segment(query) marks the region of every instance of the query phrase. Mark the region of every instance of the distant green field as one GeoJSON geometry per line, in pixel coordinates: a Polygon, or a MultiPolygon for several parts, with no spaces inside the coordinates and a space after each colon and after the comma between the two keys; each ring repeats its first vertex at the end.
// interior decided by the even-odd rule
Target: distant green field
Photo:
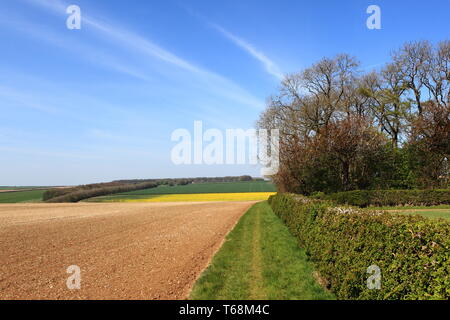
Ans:
{"type": "Polygon", "coordinates": [[[436,206],[405,206],[383,207],[371,207],[363,209],[365,210],[383,210],[392,213],[406,215],[420,215],[429,218],[441,218],[445,219],[450,220],[450,205],[438,205],[436,206]]]}
{"type": "Polygon", "coordinates": [[[198,183],[180,186],[169,186],[165,185],[154,188],[134,191],[99,197],[89,199],[88,201],[109,201],[113,200],[136,199],[148,198],[148,197],[153,195],[174,194],[179,194],[224,193],[267,192],[276,192],[276,188],[272,183],[264,181],[249,181],[247,182],[210,183],[198,183]]]}
{"type": "Polygon", "coordinates": [[[374,207],[368,207],[363,209],[366,210],[399,210],[397,211],[404,210],[406,211],[411,210],[422,209],[426,210],[433,209],[450,209],[450,205],[445,205],[444,203],[444,205],[424,206],[394,206],[374,207]]]}
{"type": "Polygon", "coordinates": [[[209,183],[198,183],[179,186],[169,186],[165,185],[154,188],[121,193],[121,194],[132,195],[164,194],[180,194],[203,193],[228,193],[251,192],[276,192],[275,186],[271,183],[264,181],[249,181],[247,182],[209,183]]]}
{"type": "Polygon", "coordinates": [[[450,220],[450,209],[412,209],[414,210],[395,211],[391,211],[389,212],[394,212],[399,214],[408,215],[420,215],[429,218],[441,218],[445,219],[450,220]]]}
{"type": "Polygon", "coordinates": [[[14,190],[31,189],[42,189],[40,188],[46,189],[50,187],[33,186],[0,186],[0,190],[14,190]]]}
{"type": "Polygon", "coordinates": [[[163,185],[156,188],[147,189],[128,192],[117,194],[118,195],[142,195],[165,194],[181,194],[204,193],[228,193],[251,192],[276,192],[275,186],[271,183],[263,181],[251,181],[247,182],[240,182],[218,183],[200,183],[178,186],[171,186],[163,185]]]}
{"type": "Polygon", "coordinates": [[[46,190],[32,190],[28,191],[24,191],[6,192],[0,192],[0,203],[9,203],[30,202],[37,202],[42,200],[42,196],[45,191],[46,190]]]}

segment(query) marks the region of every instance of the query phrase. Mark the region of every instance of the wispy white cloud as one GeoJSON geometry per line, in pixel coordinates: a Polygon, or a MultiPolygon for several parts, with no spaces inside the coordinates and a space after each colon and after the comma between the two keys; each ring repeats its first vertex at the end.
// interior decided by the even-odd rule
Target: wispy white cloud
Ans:
{"type": "Polygon", "coordinates": [[[97,140],[108,141],[116,143],[121,143],[121,144],[130,146],[130,144],[145,146],[152,144],[160,143],[160,140],[154,139],[148,137],[142,138],[127,134],[113,132],[109,130],[101,129],[97,128],[87,129],[86,133],[87,137],[97,140]]]}
{"type": "Polygon", "coordinates": [[[103,139],[119,141],[125,141],[129,140],[129,137],[125,138],[123,137],[104,130],[94,128],[87,131],[88,136],[98,139],[103,139]]]}
{"type": "Polygon", "coordinates": [[[7,24],[14,27],[30,36],[39,40],[66,50],[84,59],[89,61],[98,66],[124,74],[141,80],[148,81],[152,80],[149,76],[138,70],[137,68],[130,65],[118,58],[96,49],[95,47],[79,43],[74,44],[73,40],[67,38],[61,37],[54,33],[37,25],[21,20],[17,20],[13,22],[0,21],[0,23],[7,24]]]}
{"type": "Polygon", "coordinates": [[[381,62],[381,63],[374,64],[361,67],[362,70],[375,69],[376,69],[385,64],[385,62],[381,62]]]}
{"type": "MultiPolygon", "coordinates": [[[[97,31],[105,34],[112,40],[116,40],[122,44],[150,55],[161,60],[177,66],[186,70],[198,73],[208,73],[208,71],[203,70],[180,58],[150,41],[134,33],[122,28],[114,27],[110,24],[99,20],[87,14],[82,11],[82,27],[86,24],[88,25],[97,31]]],[[[27,0],[27,1],[41,6],[59,14],[65,14],[65,11],[69,4],[65,4],[64,2],[57,0],[27,0]]]]}
{"type": "Polygon", "coordinates": [[[48,104],[41,102],[31,95],[22,92],[17,90],[17,89],[2,85],[0,85],[0,99],[4,99],[9,102],[18,105],[49,113],[54,113],[58,112],[58,109],[50,106],[48,104]]]}
{"type": "MultiPolygon", "coordinates": [[[[103,35],[103,38],[114,42],[124,48],[144,54],[145,56],[160,60],[190,73],[196,76],[205,86],[209,90],[227,98],[258,109],[264,108],[264,102],[254,96],[230,80],[216,73],[203,68],[183,59],[149,40],[133,32],[117,26],[117,24],[112,25],[88,15],[82,11],[82,28],[86,25],[103,35]]],[[[41,6],[59,14],[65,14],[65,10],[68,5],[58,0],[27,0],[27,1],[41,6]]]]}
{"type": "Polygon", "coordinates": [[[4,152],[4,155],[9,154],[7,153],[18,154],[16,153],[34,156],[55,157],[60,157],[72,159],[103,159],[103,157],[97,155],[91,154],[80,154],[80,152],[71,152],[61,151],[47,150],[40,148],[33,148],[28,146],[24,147],[5,147],[1,146],[0,149],[1,152],[4,152]]]}
{"type": "Polygon", "coordinates": [[[251,44],[247,41],[242,38],[237,36],[216,23],[212,23],[205,17],[184,5],[180,5],[185,9],[187,13],[203,21],[208,25],[220,33],[235,44],[261,63],[262,63],[266,71],[271,75],[280,80],[284,80],[284,75],[279,66],[265,55],[264,53],[257,49],[251,44]]]}
{"type": "Polygon", "coordinates": [[[211,26],[235,44],[246,51],[249,54],[263,64],[267,72],[281,81],[285,77],[278,66],[262,52],[256,49],[253,45],[249,43],[245,40],[233,34],[227,30],[220,26],[216,24],[210,23],[211,26]]]}

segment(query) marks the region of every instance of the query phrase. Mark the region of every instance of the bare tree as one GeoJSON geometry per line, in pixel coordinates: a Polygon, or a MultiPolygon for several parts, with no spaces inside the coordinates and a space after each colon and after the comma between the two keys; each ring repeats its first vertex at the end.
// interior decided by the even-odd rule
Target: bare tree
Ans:
{"type": "Polygon", "coordinates": [[[393,62],[398,68],[399,75],[404,85],[404,87],[411,91],[413,95],[415,104],[417,107],[419,114],[422,113],[421,97],[422,93],[422,89],[427,78],[429,70],[426,66],[427,62],[432,58],[432,47],[428,41],[419,41],[417,42],[411,42],[407,43],[398,51],[393,54],[393,62]]]}
{"type": "Polygon", "coordinates": [[[406,177],[411,176],[404,170],[413,170],[404,165],[405,146],[414,145],[414,151],[424,159],[428,156],[438,160],[422,162],[420,171],[432,173],[434,178],[450,157],[434,145],[448,145],[449,136],[448,113],[450,94],[450,41],[442,41],[436,47],[425,41],[407,43],[392,55],[392,61],[386,64],[381,71],[364,74],[358,71],[359,63],[355,58],[343,53],[332,58],[324,58],[303,71],[287,75],[281,83],[278,92],[267,100],[267,110],[262,113],[257,124],[259,128],[280,129],[280,170],[273,178],[281,190],[308,193],[318,190],[334,191],[375,186],[381,178],[383,186],[390,185],[388,180],[401,181],[400,185],[411,185],[406,177]],[[385,148],[386,136],[390,138],[393,148],[385,148]],[[391,175],[387,170],[391,170],[397,165],[402,167],[391,175]],[[437,121],[438,113],[442,117],[437,121]],[[433,113],[429,108],[435,108],[433,113]]]}
{"type": "Polygon", "coordinates": [[[438,44],[437,48],[434,49],[433,53],[429,55],[428,59],[425,63],[424,72],[425,76],[423,82],[424,86],[427,88],[429,95],[428,99],[433,101],[437,106],[444,106],[450,104],[450,41],[443,41],[438,44]]]}
{"type": "MultiPolygon", "coordinates": [[[[419,178],[422,184],[426,186],[429,185],[439,187],[442,183],[441,178],[448,182],[448,161],[450,158],[450,106],[441,106],[431,102],[425,102],[423,112],[412,124],[412,129],[409,138],[410,148],[413,152],[413,161],[418,166],[419,178]]],[[[445,188],[446,183],[442,184],[445,188]]]]}
{"type": "Polygon", "coordinates": [[[379,74],[373,73],[367,75],[360,91],[366,96],[370,98],[368,104],[380,128],[391,137],[393,147],[398,147],[401,133],[406,123],[407,116],[410,110],[410,103],[402,97],[407,89],[404,83],[400,67],[397,63],[390,63],[385,66],[379,74]]]}

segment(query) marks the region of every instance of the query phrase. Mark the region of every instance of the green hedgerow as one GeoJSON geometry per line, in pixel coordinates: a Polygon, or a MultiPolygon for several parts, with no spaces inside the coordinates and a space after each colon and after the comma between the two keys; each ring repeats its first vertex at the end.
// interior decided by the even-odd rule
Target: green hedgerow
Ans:
{"type": "Polygon", "coordinates": [[[344,192],[340,192],[327,195],[321,194],[315,197],[322,199],[331,200],[339,204],[344,204],[362,207],[373,206],[389,206],[406,205],[429,206],[443,204],[450,204],[450,189],[444,189],[440,190],[434,189],[428,190],[357,190],[344,192]]]}
{"type": "Polygon", "coordinates": [[[275,213],[281,218],[315,264],[321,276],[327,280],[330,290],[340,299],[450,299],[450,225],[447,221],[430,219],[416,216],[405,216],[376,211],[363,211],[358,209],[334,207],[330,201],[313,200],[290,194],[278,194],[270,197],[269,201],[275,213]],[[367,284],[367,268],[373,264],[381,269],[381,289],[368,289],[367,284]]]}

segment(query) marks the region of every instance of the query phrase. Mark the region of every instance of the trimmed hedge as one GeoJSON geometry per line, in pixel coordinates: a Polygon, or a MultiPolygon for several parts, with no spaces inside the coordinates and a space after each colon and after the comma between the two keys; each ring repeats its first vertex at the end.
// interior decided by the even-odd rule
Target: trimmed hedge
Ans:
{"type": "Polygon", "coordinates": [[[63,194],[63,195],[48,199],[46,202],[56,203],[63,202],[76,202],[93,197],[102,196],[117,193],[126,192],[157,187],[159,185],[156,183],[152,183],[146,182],[148,183],[127,184],[116,186],[102,187],[82,190],[75,190],[75,191],[63,194]]]}
{"type": "Polygon", "coordinates": [[[442,219],[429,219],[422,217],[391,214],[385,212],[369,211],[362,211],[358,209],[333,207],[331,202],[311,199],[291,194],[277,194],[269,198],[269,202],[274,211],[285,223],[315,264],[317,270],[328,285],[329,289],[340,299],[450,299],[450,224],[442,219]],[[367,273],[367,268],[372,265],[377,265],[381,270],[381,289],[367,289],[367,279],[371,274],[367,273]]]}
{"type": "Polygon", "coordinates": [[[443,204],[450,204],[450,189],[445,189],[443,190],[358,190],[345,192],[341,192],[327,195],[319,194],[316,197],[325,200],[331,200],[339,204],[344,204],[362,207],[373,206],[391,206],[404,205],[427,206],[443,204]]]}

